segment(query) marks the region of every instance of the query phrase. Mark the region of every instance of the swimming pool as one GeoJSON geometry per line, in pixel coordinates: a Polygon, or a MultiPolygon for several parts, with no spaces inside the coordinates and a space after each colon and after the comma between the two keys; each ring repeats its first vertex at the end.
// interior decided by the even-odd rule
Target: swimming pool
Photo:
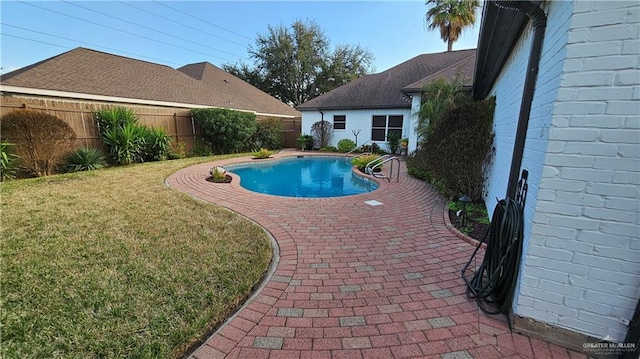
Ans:
{"type": "Polygon", "coordinates": [[[227,170],[236,174],[241,177],[240,186],[251,191],[280,196],[314,198],[347,196],[369,192],[378,188],[378,183],[353,173],[351,162],[342,157],[326,156],[309,156],[307,157],[296,157],[280,159],[275,161],[248,163],[226,166],[227,170]]]}

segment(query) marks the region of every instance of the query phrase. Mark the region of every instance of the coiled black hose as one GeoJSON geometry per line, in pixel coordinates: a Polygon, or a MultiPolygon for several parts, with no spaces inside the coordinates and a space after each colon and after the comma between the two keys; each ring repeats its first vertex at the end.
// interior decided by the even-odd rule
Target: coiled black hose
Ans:
{"type": "Polygon", "coordinates": [[[467,297],[475,299],[482,312],[489,314],[505,313],[510,309],[518,276],[522,252],[523,230],[523,206],[512,199],[508,198],[498,202],[494,210],[489,230],[478,245],[462,271],[462,277],[467,285],[467,297]],[[489,240],[482,263],[477,269],[470,280],[464,275],[481,246],[485,241],[488,235],[489,240]],[[488,304],[492,304],[493,308],[489,308],[488,304]]]}

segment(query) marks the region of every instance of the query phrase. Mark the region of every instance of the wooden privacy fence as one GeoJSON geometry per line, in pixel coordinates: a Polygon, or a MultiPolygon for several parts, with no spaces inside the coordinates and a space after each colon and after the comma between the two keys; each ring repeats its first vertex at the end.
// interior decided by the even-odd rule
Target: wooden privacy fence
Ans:
{"type": "Polygon", "coordinates": [[[301,118],[290,118],[286,119],[282,119],[283,128],[284,136],[284,147],[293,148],[297,147],[297,138],[301,133],[301,118]]]}
{"type": "MultiPolygon", "coordinates": [[[[191,150],[195,146],[196,127],[191,117],[190,110],[185,108],[180,108],[123,104],[94,101],[53,99],[47,98],[15,96],[2,96],[0,107],[0,116],[13,110],[22,109],[40,110],[53,115],[68,123],[73,129],[77,135],[76,142],[77,147],[83,146],[87,147],[102,148],[102,144],[100,140],[94,113],[100,109],[112,107],[125,107],[135,112],[139,119],[139,123],[151,127],[160,127],[175,141],[184,143],[187,150],[191,150]]],[[[301,118],[283,118],[285,147],[296,147],[296,140],[301,130],[301,118]]],[[[265,119],[258,115],[258,120],[265,119]]]]}

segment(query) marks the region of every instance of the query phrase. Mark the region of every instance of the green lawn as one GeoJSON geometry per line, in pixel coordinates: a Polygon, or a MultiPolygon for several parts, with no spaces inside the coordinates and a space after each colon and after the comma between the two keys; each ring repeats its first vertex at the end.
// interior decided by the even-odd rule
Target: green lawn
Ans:
{"type": "Polygon", "coordinates": [[[195,200],[164,185],[165,178],[180,168],[214,158],[196,158],[111,168],[104,170],[0,183],[1,220],[0,307],[0,356],[4,358],[51,357],[69,358],[108,357],[153,358],[179,356],[224,320],[247,295],[267,269],[271,256],[269,238],[258,226],[224,209],[195,200]]]}

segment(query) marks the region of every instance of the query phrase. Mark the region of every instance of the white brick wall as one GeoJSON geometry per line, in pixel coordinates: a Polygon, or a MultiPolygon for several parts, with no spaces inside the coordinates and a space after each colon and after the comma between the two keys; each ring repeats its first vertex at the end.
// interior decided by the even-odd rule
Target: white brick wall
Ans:
{"type": "Polygon", "coordinates": [[[565,50],[566,57],[552,114],[547,153],[545,157],[529,247],[526,254],[540,258],[533,267],[527,260],[523,268],[523,276],[543,278],[532,286],[530,281],[522,281],[516,313],[600,338],[608,336],[617,341],[624,340],[627,328],[622,322],[630,319],[640,296],[640,136],[638,129],[640,73],[640,46],[640,5],[633,1],[590,2],[577,1],[571,5],[557,6],[551,4],[547,9],[549,20],[545,43],[549,41],[550,32],[555,31],[554,14],[561,7],[572,7],[573,14],[565,50]],[[542,244],[533,238],[544,238],[542,244]]]}
{"type": "MultiPolygon", "coordinates": [[[[546,235],[556,235],[557,224],[551,222],[551,214],[577,213],[581,208],[569,203],[557,204],[553,201],[557,190],[571,191],[584,185],[581,181],[567,182],[557,181],[549,188],[540,189],[539,184],[543,175],[558,179],[561,173],[555,169],[545,170],[543,165],[548,150],[556,163],[574,162],[574,155],[565,154],[565,139],[584,139],[589,136],[596,137],[588,131],[578,134],[569,131],[556,133],[557,139],[549,140],[554,102],[558,96],[569,97],[573,95],[559,93],[560,82],[566,51],[564,44],[567,40],[572,6],[572,2],[550,2],[545,10],[549,16],[542,52],[523,157],[522,168],[529,170],[529,189],[525,212],[523,256],[520,273],[520,286],[515,295],[514,309],[517,314],[548,322],[558,323],[560,316],[547,310],[561,308],[558,304],[547,306],[541,294],[546,293],[551,303],[561,295],[539,287],[542,281],[533,282],[522,278],[532,277],[557,283],[568,283],[568,273],[548,268],[550,260],[568,261],[572,254],[571,249],[557,245],[552,249],[544,247],[546,235]],[[543,234],[531,233],[534,224],[544,224],[543,234]],[[548,212],[535,212],[538,204],[546,208],[548,212]],[[531,289],[535,289],[536,297],[529,295],[531,289]],[[536,258],[534,262],[528,261],[528,257],[536,258]]],[[[494,208],[497,200],[505,197],[513,147],[532,35],[531,30],[528,26],[516,44],[493,88],[492,95],[496,96],[496,109],[494,117],[495,146],[496,150],[492,164],[488,171],[487,195],[485,201],[490,214],[494,208]]],[[[606,106],[595,105],[590,111],[597,113],[604,113],[606,106]]],[[[585,160],[580,164],[585,168],[593,167],[593,160],[585,160]]],[[[588,83],[606,81],[613,83],[613,77],[602,80],[587,80],[588,83]]],[[[570,115],[576,108],[569,106],[564,111],[570,115]]],[[[575,81],[586,82],[581,77],[575,81]]],[[[578,268],[566,268],[575,272],[578,268]]],[[[564,121],[569,122],[568,114],[564,121]]]]}
{"type": "MultiPolygon", "coordinates": [[[[624,339],[627,328],[622,322],[630,319],[640,296],[640,130],[640,5],[634,1],[552,1],[545,4],[548,20],[524,153],[522,167],[529,170],[529,193],[525,211],[524,245],[518,291],[514,300],[514,313],[600,338],[608,336],[619,341],[624,339]]],[[[497,100],[494,124],[496,153],[488,174],[486,205],[491,213],[496,198],[501,199],[505,194],[526,64],[530,48],[531,30],[526,28],[507,61],[492,91],[497,100]]]]}

